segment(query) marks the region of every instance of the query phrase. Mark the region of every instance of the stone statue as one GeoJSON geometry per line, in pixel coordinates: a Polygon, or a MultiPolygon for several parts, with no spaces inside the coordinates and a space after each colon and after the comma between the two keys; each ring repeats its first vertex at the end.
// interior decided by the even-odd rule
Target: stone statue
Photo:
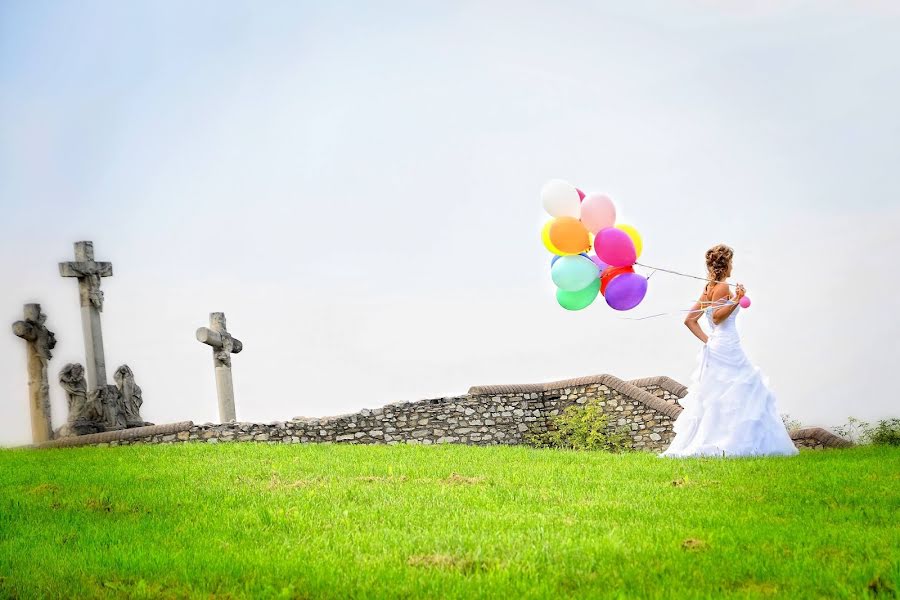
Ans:
{"type": "Polygon", "coordinates": [[[103,407],[95,394],[88,394],[84,376],[84,369],[81,364],[71,363],[64,366],[59,375],[59,381],[67,396],[69,414],[66,425],[57,432],[58,437],[64,437],[105,431],[103,407]]]}
{"type": "Polygon", "coordinates": [[[25,340],[28,344],[27,366],[28,374],[29,400],[31,415],[33,439],[34,443],[41,443],[52,438],[52,429],[49,396],[48,367],[52,356],[51,351],[56,345],[55,334],[45,326],[47,316],[42,313],[39,303],[24,304],[24,321],[18,321],[13,324],[12,328],[15,335],[25,340]]]}
{"type": "Polygon", "coordinates": [[[151,425],[142,419],[139,412],[143,402],[142,397],[142,389],[135,383],[133,373],[128,365],[122,365],[115,371],[114,376],[119,397],[119,406],[123,410],[126,427],[137,427],[151,425]]]}

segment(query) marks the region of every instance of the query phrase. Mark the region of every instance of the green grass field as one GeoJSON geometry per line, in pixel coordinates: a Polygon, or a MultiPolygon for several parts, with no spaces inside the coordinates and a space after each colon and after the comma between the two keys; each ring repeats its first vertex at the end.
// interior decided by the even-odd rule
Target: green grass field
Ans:
{"type": "Polygon", "coordinates": [[[643,453],[618,455],[511,447],[413,446],[256,445],[244,443],[0,451],[0,597],[393,598],[555,598],[562,597],[665,598],[774,597],[797,598],[890,598],[900,595],[900,448],[859,447],[845,450],[805,451],[795,458],[670,460],[643,453]]]}

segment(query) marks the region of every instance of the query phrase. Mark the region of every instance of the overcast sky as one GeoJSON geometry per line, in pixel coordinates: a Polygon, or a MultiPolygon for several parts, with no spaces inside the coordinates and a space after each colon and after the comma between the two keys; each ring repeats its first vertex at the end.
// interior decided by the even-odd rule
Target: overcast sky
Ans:
{"type": "MultiPolygon", "coordinates": [[[[734,279],[744,283],[754,305],[738,317],[746,351],[769,377],[781,410],[811,425],[836,425],[852,415],[871,420],[900,414],[894,383],[900,325],[896,260],[900,253],[900,13],[886,2],[474,2],[416,3],[30,2],[0,2],[0,310],[9,327],[27,302],[41,302],[59,342],[50,365],[54,426],[63,424],[67,412],[56,374],[66,362],[84,362],[76,281],[59,277],[56,262],[73,259],[73,241],[94,240],[97,259],[113,262],[115,276],[103,281],[106,300],[103,321],[108,372],[127,362],[143,390],[145,419],[155,422],[217,420],[212,351],[193,337],[212,311],[223,311],[245,350],[233,359],[238,419],[262,421],[337,414],[390,402],[462,394],[473,384],[536,382],[601,373],[627,378],[664,374],[688,384],[700,346],[676,316],[634,322],[599,302],[576,314],[557,306],[539,230],[545,219],[538,194],[544,181],[558,177],[610,196],[644,238],[643,262],[703,275],[704,250],[722,241],[736,248],[734,279]]],[[[8,331],[0,337],[0,444],[30,442],[24,343],[8,331]]],[[[633,317],[687,308],[703,283],[658,273],[633,317]]]]}

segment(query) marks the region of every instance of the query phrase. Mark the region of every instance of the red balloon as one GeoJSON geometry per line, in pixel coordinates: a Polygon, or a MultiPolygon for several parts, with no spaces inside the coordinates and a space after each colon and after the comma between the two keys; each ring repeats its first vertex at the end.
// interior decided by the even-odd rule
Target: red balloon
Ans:
{"type": "Polygon", "coordinates": [[[601,286],[600,291],[604,296],[606,288],[610,281],[617,276],[626,273],[634,273],[633,266],[615,267],[610,266],[603,270],[601,277],[601,286]]]}

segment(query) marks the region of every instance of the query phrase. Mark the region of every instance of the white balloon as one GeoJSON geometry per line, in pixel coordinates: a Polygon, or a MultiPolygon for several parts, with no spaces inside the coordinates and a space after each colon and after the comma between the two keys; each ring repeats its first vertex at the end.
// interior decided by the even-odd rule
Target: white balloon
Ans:
{"type": "Polygon", "coordinates": [[[579,218],[581,213],[580,204],[580,197],[576,188],[571,184],[565,181],[557,179],[554,179],[547,182],[543,187],[541,191],[541,197],[544,209],[553,217],[561,217],[565,216],[579,218]]]}

